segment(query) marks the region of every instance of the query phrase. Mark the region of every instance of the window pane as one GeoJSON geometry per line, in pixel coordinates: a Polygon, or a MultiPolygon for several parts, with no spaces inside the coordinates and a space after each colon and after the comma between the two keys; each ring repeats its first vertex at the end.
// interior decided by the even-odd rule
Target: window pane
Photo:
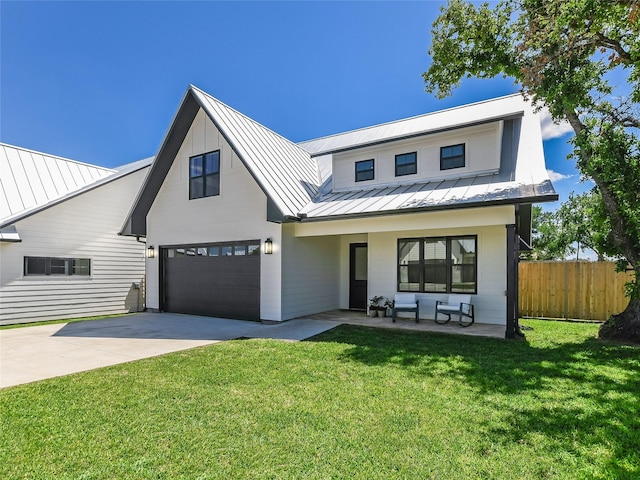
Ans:
{"type": "Polygon", "coordinates": [[[207,256],[208,252],[208,249],[205,247],[198,247],[197,250],[197,255],[200,256],[207,256]]]}
{"type": "Polygon", "coordinates": [[[246,255],[246,247],[243,245],[238,245],[234,247],[234,255],[238,256],[242,256],[246,255]]]}
{"type": "Polygon", "coordinates": [[[213,174],[205,176],[205,187],[204,196],[209,197],[207,196],[212,196],[219,195],[219,174],[213,174]]]}
{"type": "Polygon", "coordinates": [[[69,274],[69,261],[65,259],[51,258],[50,261],[50,273],[53,275],[65,275],[69,274]]]}
{"type": "Polygon", "coordinates": [[[176,251],[176,256],[185,256],[185,250],[181,248],[178,248],[174,251],[176,251]]]}
{"type": "Polygon", "coordinates": [[[25,257],[25,275],[46,275],[46,258],[38,257],[25,257]]]}
{"type": "Polygon", "coordinates": [[[475,239],[471,238],[451,238],[451,259],[453,264],[471,264],[475,263],[475,249],[476,251],[475,239]]]}
{"type": "Polygon", "coordinates": [[[196,252],[195,248],[187,248],[185,252],[187,256],[196,256],[196,252]]]}
{"type": "Polygon", "coordinates": [[[260,245],[249,245],[248,248],[248,255],[259,255],[260,253],[260,245]]]}
{"type": "Polygon", "coordinates": [[[212,247],[209,247],[209,256],[219,256],[220,254],[220,247],[216,246],[212,247]]]}
{"type": "Polygon", "coordinates": [[[466,292],[473,293],[476,289],[475,266],[473,265],[452,265],[452,271],[451,292],[466,292]]]}
{"type": "Polygon", "coordinates": [[[223,246],[221,252],[222,250],[222,256],[232,256],[233,254],[233,250],[231,246],[223,246]]]}
{"type": "Polygon", "coordinates": [[[219,173],[219,151],[215,151],[217,152],[212,152],[205,155],[205,173],[206,175],[219,173]]]}
{"type": "Polygon", "coordinates": [[[176,256],[176,252],[175,249],[165,249],[167,257],[172,258],[176,256]]]}
{"type": "Polygon", "coordinates": [[[440,148],[440,165],[442,170],[464,167],[465,165],[465,148],[464,144],[460,144],[440,148]]]}
{"type": "Polygon", "coordinates": [[[204,175],[203,174],[203,158],[201,155],[196,157],[192,157],[190,160],[190,178],[204,175]]]}
{"type": "Polygon", "coordinates": [[[359,281],[366,281],[368,278],[368,248],[363,246],[355,246],[355,257],[354,280],[359,281]]]}
{"type": "Polygon", "coordinates": [[[395,164],[396,176],[399,176],[411,174],[415,174],[417,171],[417,156],[416,152],[406,154],[396,155],[395,160],[395,164]]]}
{"type": "Polygon", "coordinates": [[[447,286],[446,244],[446,238],[432,238],[424,240],[424,290],[430,292],[446,292],[447,286]]]}
{"type": "Polygon", "coordinates": [[[198,177],[190,180],[190,199],[202,198],[204,195],[204,177],[198,177]]]}
{"type": "Polygon", "coordinates": [[[73,268],[72,275],[90,275],[90,259],[72,259],[73,268]]]}
{"type": "Polygon", "coordinates": [[[398,263],[399,267],[398,274],[398,289],[401,291],[419,291],[420,285],[420,244],[419,240],[400,240],[398,246],[398,263]]]}
{"type": "Polygon", "coordinates": [[[374,159],[369,160],[361,161],[355,163],[356,171],[356,175],[355,182],[370,180],[374,179],[374,159]]]}

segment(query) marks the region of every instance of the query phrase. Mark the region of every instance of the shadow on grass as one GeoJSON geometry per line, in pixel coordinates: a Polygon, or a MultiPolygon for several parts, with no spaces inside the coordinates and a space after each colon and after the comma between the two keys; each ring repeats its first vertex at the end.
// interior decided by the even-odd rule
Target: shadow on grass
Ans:
{"type": "Polygon", "coordinates": [[[343,359],[370,365],[394,365],[411,375],[422,377],[443,377],[459,379],[461,384],[473,389],[484,404],[495,402],[495,408],[503,412],[507,421],[499,427],[487,425],[489,433],[505,443],[522,442],[523,435],[541,434],[571,455],[584,456],[595,449],[605,449],[610,453],[605,468],[609,478],[640,478],[640,348],[602,342],[594,338],[553,342],[506,341],[495,339],[453,336],[419,332],[384,331],[374,328],[342,326],[309,340],[345,343],[348,347],[343,354],[343,359]]]}

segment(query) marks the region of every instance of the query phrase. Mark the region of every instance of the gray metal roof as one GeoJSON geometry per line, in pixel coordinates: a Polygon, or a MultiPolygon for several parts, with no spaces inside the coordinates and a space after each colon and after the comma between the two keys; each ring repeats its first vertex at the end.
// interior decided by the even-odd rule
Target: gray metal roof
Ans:
{"type": "Polygon", "coordinates": [[[424,179],[411,183],[406,182],[374,188],[364,188],[330,192],[320,194],[300,212],[305,221],[326,220],[342,217],[402,213],[413,211],[436,210],[504,204],[529,203],[557,200],[558,196],[552,185],[545,167],[539,118],[530,107],[523,105],[521,98],[519,104],[522,115],[504,121],[501,142],[500,165],[497,173],[429,181],[424,179]]]}
{"type": "Polygon", "coordinates": [[[471,125],[492,122],[514,116],[522,115],[526,107],[524,100],[520,94],[516,94],[417,116],[346,132],[297,143],[303,148],[314,156],[340,152],[412,137],[440,132],[471,125]]]}
{"type": "Polygon", "coordinates": [[[8,227],[18,221],[128,174],[149,166],[154,158],[149,158],[130,163],[114,169],[110,169],[50,155],[5,144],[0,144],[0,180],[2,195],[0,199],[0,227],[3,233],[1,241],[14,241],[19,240],[8,227]]]}
{"type": "Polygon", "coordinates": [[[0,222],[19,216],[23,213],[40,207],[81,189],[115,173],[115,170],[88,164],[23,148],[0,143],[0,222]]]}
{"type": "Polygon", "coordinates": [[[250,171],[259,184],[284,215],[294,216],[319,193],[319,177],[317,164],[304,149],[202,91],[192,86],[191,89],[202,107],[250,171]]]}

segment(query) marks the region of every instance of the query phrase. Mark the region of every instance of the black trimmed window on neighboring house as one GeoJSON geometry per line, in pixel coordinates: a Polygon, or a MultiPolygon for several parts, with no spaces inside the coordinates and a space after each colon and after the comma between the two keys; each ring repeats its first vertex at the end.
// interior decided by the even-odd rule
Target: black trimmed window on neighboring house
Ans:
{"type": "Polygon", "coordinates": [[[360,161],[355,162],[355,181],[358,182],[362,181],[373,180],[375,175],[374,168],[374,159],[370,159],[366,160],[360,161]]]}
{"type": "Polygon", "coordinates": [[[220,191],[220,150],[211,152],[191,157],[189,158],[189,199],[194,199],[219,195],[220,191]]]}
{"type": "Polygon", "coordinates": [[[395,156],[395,176],[401,176],[413,174],[417,174],[417,152],[413,152],[409,153],[400,154],[395,156]]]}
{"type": "Polygon", "coordinates": [[[24,257],[24,275],[44,275],[89,276],[91,273],[91,263],[90,259],[74,258],[40,257],[24,257]]]}
{"type": "Polygon", "coordinates": [[[454,236],[449,237],[429,237],[398,239],[398,258],[397,281],[398,291],[434,293],[477,293],[477,236],[454,236]]]}
{"type": "Polygon", "coordinates": [[[460,144],[441,147],[440,150],[440,169],[445,170],[465,167],[465,143],[460,144]]]}

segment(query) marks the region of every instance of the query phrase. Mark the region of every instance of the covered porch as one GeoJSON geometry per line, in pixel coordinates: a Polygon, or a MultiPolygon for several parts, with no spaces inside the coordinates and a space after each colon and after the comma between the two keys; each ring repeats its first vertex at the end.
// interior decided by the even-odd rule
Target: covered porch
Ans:
{"type": "Polygon", "coordinates": [[[345,324],[364,326],[368,327],[418,331],[444,333],[449,334],[473,336],[479,336],[505,339],[505,325],[489,324],[481,324],[475,323],[469,327],[465,328],[458,326],[457,321],[453,320],[447,324],[443,325],[437,324],[432,320],[422,319],[417,324],[411,317],[400,317],[393,324],[390,316],[384,317],[368,317],[364,312],[345,310],[332,310],[323,313],[300,317],[301,319],[318,320],[327,320],[345,324]]]}

